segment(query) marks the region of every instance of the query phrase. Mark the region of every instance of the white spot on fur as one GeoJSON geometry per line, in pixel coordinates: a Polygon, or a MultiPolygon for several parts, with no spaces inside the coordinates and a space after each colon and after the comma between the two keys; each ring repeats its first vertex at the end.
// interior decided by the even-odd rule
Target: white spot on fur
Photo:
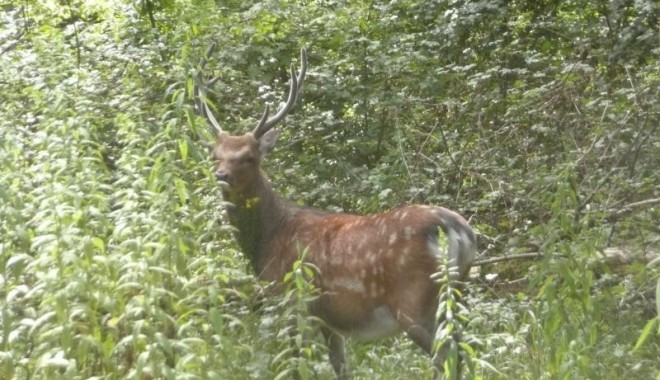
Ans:
{"type": "Polygon", "coordinates": [[[335,254],[330,256],[330,264],[332,265],[339,266],[343,264],[342,256],[340,255],[335,254]]]}
{"type": "Polygon", "coordinates": [[[344,288],[350,291],[357,293],[362,293],[366,290],[363,282],[353,277],[338,277],[340,278],[335,278],[331,281],[328,282],[328,287],[332,289],[340,288],[344,288]]]}
{"type": "Polygon", "coordinates": [[[377,298],[378,296],[378,285],[376,281],[372,281],[370,284],[370,296],[373,298],[377,298]]]}
{"type": "Polygon", "coordinates": [[[391,245],[395,244],[395,243],[397,239],[397,235],[396,233],[392,233],[389,238],[389,244],[391,245]]]}
{"type": "Polygon", "coordinates": [[[413,228],[409,226],[404,228],[404,234],[403,232],[404,238],[407,242],[408,241],[411,239],[413,234],[414,234],[414,230],[413,228]]]}

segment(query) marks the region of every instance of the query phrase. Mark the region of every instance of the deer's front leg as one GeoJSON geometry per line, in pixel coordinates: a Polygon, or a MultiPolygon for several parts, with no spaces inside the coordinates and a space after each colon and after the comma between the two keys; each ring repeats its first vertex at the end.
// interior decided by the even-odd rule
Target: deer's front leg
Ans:
{"type": "Polygon", "coordinates": [[[344,337],[328,328],[323,328],[323,332],[329,351],[329,358],[332,366],[339,380],[346,380],[350,379],[350,375],[347,363],[346,364],[345,345],[344,337]]]}

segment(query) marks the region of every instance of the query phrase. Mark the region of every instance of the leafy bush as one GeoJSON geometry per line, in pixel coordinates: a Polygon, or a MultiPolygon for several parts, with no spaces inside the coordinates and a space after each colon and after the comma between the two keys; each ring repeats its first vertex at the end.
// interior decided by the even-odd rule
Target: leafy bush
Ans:
{"type": "MultiPolygon", "coordinates": [[[[292,319],[304,331],[316,324],[299,313],[309,290],[299,280],[284,297],[260,297],[263,286],[254,279],[237,249],[224,217],[204,145],[213,136],[191,109],[191,73],[211,40],[221,47],[208,65],[219,79],[211,94],[219,120],[232,132],[250,128],[265,102],[275,106],[286,90],[287,68],[301,46],[308,46],[310,69],[299,107],[282,128],[288,145],[276,150],[265,168],[284,197],[316,207],[367,213],[410,202],[439,203],[462,212],[477,229],[484,256],[536,252],[538,261],[481,267],[467,294],[471,320],[465,331],[482,363],[473,374],[476,378],[657,378],[655,289],[659,276],[657,265],[642,265],[658,255],[659,82],[658,7],[653,1],[621,1],[603,5],[580,1],[359,1],[348,4],[331,1],[66,2],[35,2],[6,1],[0,14],[0,288],[0,371],[9,378],[273,378],[295,372],[310,378],[333,378],[322,341],[312,333],[288,333],[292,319]],[[615,264],[602,258],[610,249],[627,253],[615,264]],[[495,284],[487,279],[493,270],[501,273],[495,284]],[[504,285],[525,285],[502,291],[504,285]]],[[[433,372],[430,361],[402,337],[384,343],[348,347],[356,378],[425,377],[433,372]]]]}

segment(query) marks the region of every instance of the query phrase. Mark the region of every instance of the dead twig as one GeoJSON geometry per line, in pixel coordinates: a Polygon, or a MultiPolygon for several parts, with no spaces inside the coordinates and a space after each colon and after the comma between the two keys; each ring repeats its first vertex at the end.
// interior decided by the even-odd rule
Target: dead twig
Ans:
{"type": "Polygon", "coordinates": [[[639,209],[644,208],[658,204],[660,204],[660,198],[653,198],[631,203],[624,206],[618,209],[610,209],[603,211],[609,214],[604,218],[609,222],[613,222],[618,220],[626,216],[639,209]]]}
{"type": "Polygon", "coordinates": [[[543,256],[545,254],[538,252],[530,252],[532,253],[527,253],[511,255],[490,258],[476,261],[472,266],[479,266],[491,264],[505,261],[527,259],[537,259],[543,256]]]}

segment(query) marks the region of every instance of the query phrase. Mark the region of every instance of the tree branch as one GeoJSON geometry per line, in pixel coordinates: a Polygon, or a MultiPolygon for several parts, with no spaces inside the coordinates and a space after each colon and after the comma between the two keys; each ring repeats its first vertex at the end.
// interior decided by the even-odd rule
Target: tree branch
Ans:
{"type": "Polygon", "coordinates": [[[473,262],[473,266],[479,266],[491,264],[505,261],[525,259],[536,259],[541,257],[545,254],[538,252],[531,252],[527,253],[512,255],[503,256],[499,257],[495,257],[487,259],[479,260],[474,263],[473,262]]]}
{"type": "Polygon", "coordinates": [[[612,222],[616,221],[638,209],[660,204],[660,198],[653,198],[628,204],[619,209],[615,209],[603,210],[609,214],[605,218],[606,221],[612,222]]]}

